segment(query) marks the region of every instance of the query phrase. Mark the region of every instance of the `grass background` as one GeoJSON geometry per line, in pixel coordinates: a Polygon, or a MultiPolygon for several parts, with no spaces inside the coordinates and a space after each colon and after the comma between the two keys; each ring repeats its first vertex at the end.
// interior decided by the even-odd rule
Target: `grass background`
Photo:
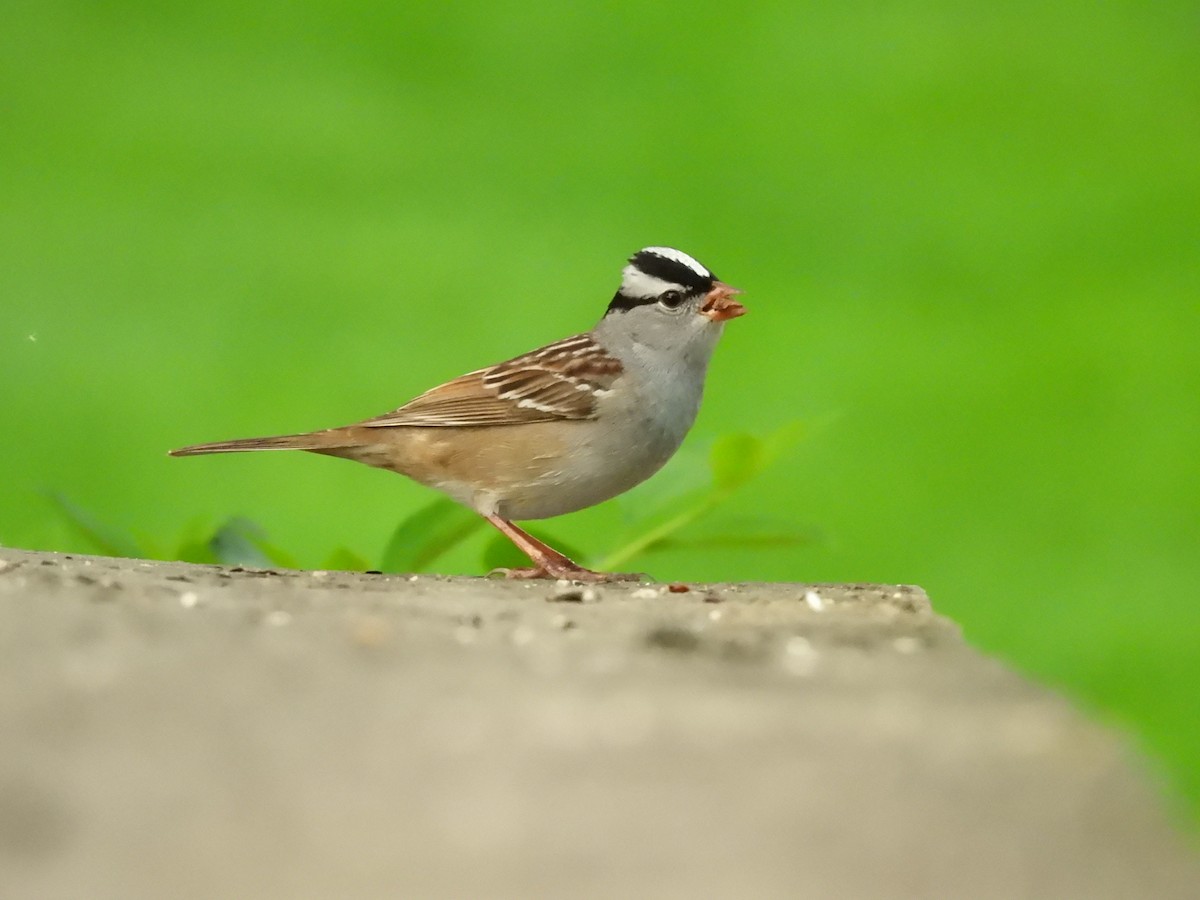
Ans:
{"type": "MultiPolygon", "coordinates": [[[[193,519],[247,514],[309,566],[342,543],[376,558],[397,520],[430,498],[425,489],[368,468],[303,455],[168,461],[166,448],[202,440],[324,427],[383,412],[440,380],[589,326],[613,293],[624,257],[645,244],[678,245],[745,290],[751,314],[727,329],[694,438],[697,446],[728,430],[769,431],[794,418],[812,424],[806,442],[729,506],[729,517],[765,511],[821,535],[801,550],[676,552],[653,560],[654,572],[674,578],[902,581],[923,584],[972,641],[1132,729],[1165,765],[1179,796],[1200,809],[1200,350],[1200,16],[1193,2],[691,4],[85,2],[0,6],[0,469],[0,543],[27,548],[83,549],[41,492],[54,488],[102,517],[152,536],[173,536],[193,519]]],[[[579,546],[600,543],[621,515],[610,504],[560,520],[553,527],[579,546]]],[[[451,570],[477,570],[477,546],[447,561],[451,570]]]]}

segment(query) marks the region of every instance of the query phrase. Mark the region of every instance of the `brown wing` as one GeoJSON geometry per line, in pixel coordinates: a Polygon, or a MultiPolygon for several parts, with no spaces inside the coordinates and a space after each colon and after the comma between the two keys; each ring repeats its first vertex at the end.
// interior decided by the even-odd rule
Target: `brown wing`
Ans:
{"type": "Polygon", "coordinates": [[[597,397],[603,397],[622,370],[621,363],[610,355],[588,335],[577,335],[491,367],[469,373],[428,391],[393,412],[359,423],[371,427],[410,426],[431,427],[508,425],[562,419],[588,419],[594,417],[597,397]]]}

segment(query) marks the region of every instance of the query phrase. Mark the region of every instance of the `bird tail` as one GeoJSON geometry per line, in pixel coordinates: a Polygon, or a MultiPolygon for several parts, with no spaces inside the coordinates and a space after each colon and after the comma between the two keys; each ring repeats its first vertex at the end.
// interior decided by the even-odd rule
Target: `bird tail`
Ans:
{"type": "Polygon", "coordinates": [[[217,453],[271,450],[297,450],[327,452],[347,445],[346,435],[335,429],[330,430],[288,435],[271,436],[221,441],[188,446],[168,451],[170,456],[179,457],[217,453]]]}

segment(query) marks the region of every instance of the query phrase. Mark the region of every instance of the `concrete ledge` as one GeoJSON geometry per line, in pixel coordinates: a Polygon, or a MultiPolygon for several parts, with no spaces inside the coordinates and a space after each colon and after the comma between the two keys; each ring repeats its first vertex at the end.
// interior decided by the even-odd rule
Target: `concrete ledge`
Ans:
{"type": "Polygon", "coordinates": [[[582,588],[476,579],[257,571],[0,550],[0,896],[17,898],[532,897],[1195,897],[1200,869],[1115,737],[1078,715],[1063,700],[971,650],[918,588],[874,585],[694,585],[685,594],[632,584],[582,588]]]}

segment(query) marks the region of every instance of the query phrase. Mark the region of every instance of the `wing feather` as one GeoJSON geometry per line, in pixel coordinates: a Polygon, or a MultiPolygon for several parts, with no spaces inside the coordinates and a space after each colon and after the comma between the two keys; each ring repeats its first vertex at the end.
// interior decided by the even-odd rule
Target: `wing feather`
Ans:
{"type": "Polygon", "coordinates": [[[465,374],[422,394],[396,410],[360,423],[370,427],[468,427],[506,425],[557,420],[579,420],[595,418],[597,399],[604,396],[622,372],[622,365],[587,334],[571,337],[488,368],[465,374]]]}

